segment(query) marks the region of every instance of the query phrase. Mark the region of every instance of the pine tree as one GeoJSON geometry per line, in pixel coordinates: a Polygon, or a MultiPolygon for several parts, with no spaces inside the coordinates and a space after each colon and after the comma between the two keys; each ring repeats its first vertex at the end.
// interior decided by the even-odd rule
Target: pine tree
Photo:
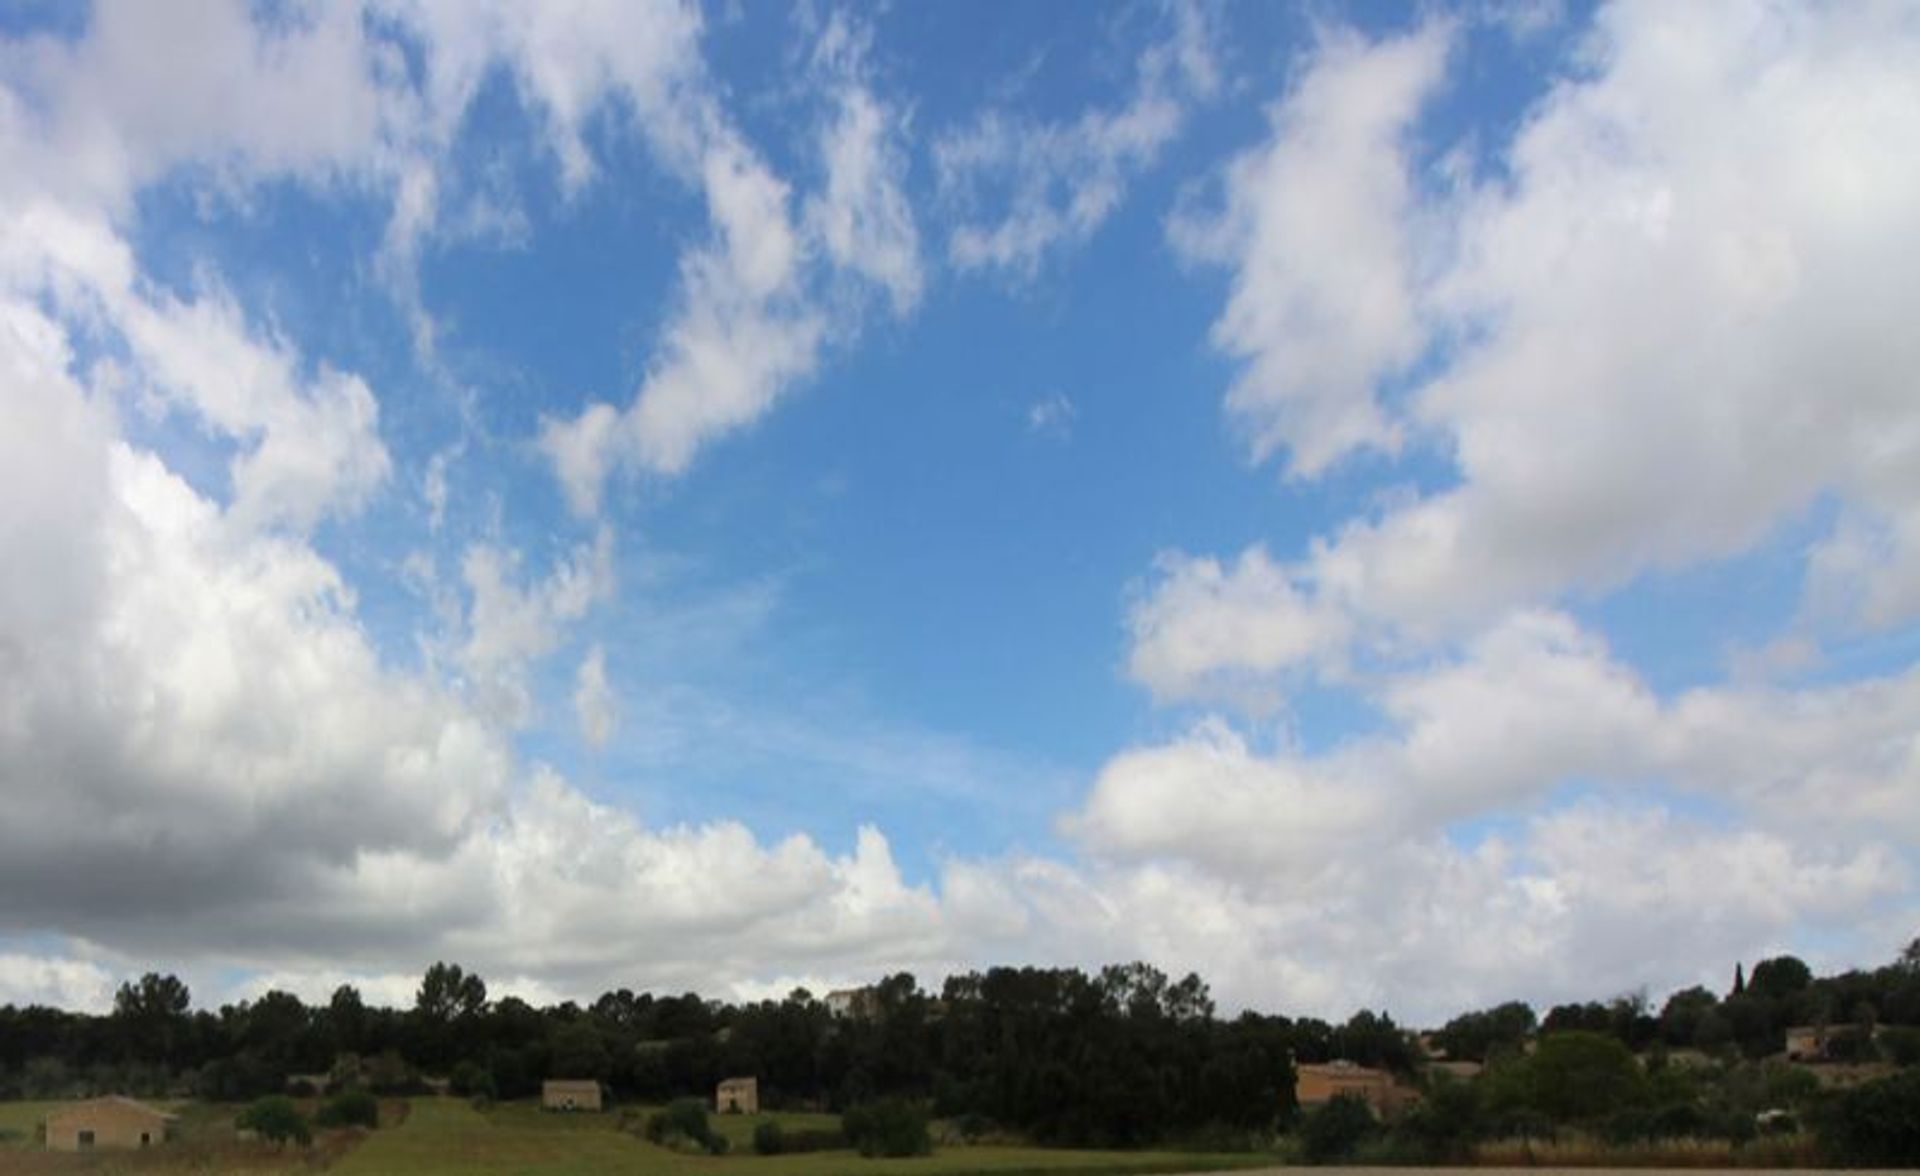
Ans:
{"type": "Polygon", "coordinates": [[[1743,962],[1736,962],[1736,969],[1731,996],[1740,996],[1745,993],[1746,985],[1743,962]]]}

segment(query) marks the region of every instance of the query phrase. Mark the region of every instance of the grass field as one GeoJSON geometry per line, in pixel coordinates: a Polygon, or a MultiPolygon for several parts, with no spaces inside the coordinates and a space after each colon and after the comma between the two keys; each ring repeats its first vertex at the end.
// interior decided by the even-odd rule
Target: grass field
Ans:
{"type": "Polygon", "coordinates": [[[34,1146],[36,1133],[50,1110],[62,1104],[56,1101],[14,1101],[0,1103],[0,1149],[28,1147],[34,1146]]]}
{"type": "Polygon", "coordinates": [[[527,1103],[496,1107],[483,1114],[456,1100],[417,1100],[405,1125],[375,1133],[331,1170],[350,1176],[452,1176],[465,1173],[496,1173],[514,1176],[889,1176],[1002,1176],[1111,1173],[1137,1175],[1265,1165],[1271,1158],[1243,1155],[1084,1151],[995,1146],[941,1148],[931,1157],[868,1161],[847,1150],[761,1158],[749,1150],[754,1125],[771,1117],[794,1129],[837,1126],[837,1117],[820,1115],[716,1116],[711,1120],[736,1149],[725,1157],[687,1155],[661,1148],[617,1130],[618,1115],[546,1115],[527,1103]]]}

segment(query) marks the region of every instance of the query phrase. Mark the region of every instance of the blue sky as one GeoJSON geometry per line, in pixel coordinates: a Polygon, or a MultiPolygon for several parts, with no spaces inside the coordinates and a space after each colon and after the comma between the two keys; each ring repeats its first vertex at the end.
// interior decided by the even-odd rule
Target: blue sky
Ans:
{"type": "Polygon", "coordinates": [[[1886,959],[1920,927],[1912,846],[1920,832],[1920,496],[1913,352],[1894,311],[1913,290],[1920,172],[1889,145],[1912,140],[1920,31],[1910,13],[1748,5],[905,5],[885,9],[381,3],[331,7],[210,5],[173,21],[138,5],[0,8],[0,291],[14,461],[0,531],[20,572],[0,602],[0,646],[18,665],[0,738],[0,791],[51,831],[0,879],[0,997],[89,1003],[157,958],[219,993],[354,980],[401,997],[426,961],[452,955],[536,997],[687,983],[725,995],[1001,962],[1142,959],[1208,976],[1229,1003],[1330,1013],[1383,1004],[1418,1020],[1473,1003],[1675,988],[1784,949],[1836,967],[1886,959]],[[1463,959],[1454,936],[1492,926],[1505,950],[1463,959]],[[93,861],[113,863],[88,902],[61,896],[93,861]],[[197,911],[177,936],[153,930],[159,909],[197,911]]]}

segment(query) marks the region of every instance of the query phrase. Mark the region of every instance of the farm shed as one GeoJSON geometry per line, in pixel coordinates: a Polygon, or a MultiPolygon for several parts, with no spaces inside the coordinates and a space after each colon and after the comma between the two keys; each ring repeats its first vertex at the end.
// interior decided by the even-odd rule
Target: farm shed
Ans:
{"type": "Polygon", "coordinates": [[[72,1104],[50,1113],[46,1120],[46,1141],[48,1149],[59,1151],[82,1151],[97,1148],[141,1148],[160,1143],[168,1138],[176,1117],[144,1103],[120,1096],[109,1096],[72,1104]]]}

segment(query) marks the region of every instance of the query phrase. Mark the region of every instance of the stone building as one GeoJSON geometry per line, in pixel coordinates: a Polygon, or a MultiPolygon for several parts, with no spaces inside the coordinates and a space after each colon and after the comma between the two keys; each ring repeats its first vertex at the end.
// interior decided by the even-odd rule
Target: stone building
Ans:
{"type": "Polygon", "coordinates": [[[543,1083],[542,1094],[542,1105],[545,1110],[568,1111],[600,1111],[602,1107],[602,1093],[600,1084],[593,1080],[548,1080],[543,1083]]]}
{"type": "Polygon", "coordinates": [[[721,1081],[716,1088],[715,1109],[720,1113],[757,1114],[759,1110],[757,1077],[733,1077],[721,1081]]]}
{"type": "Polygon", "coordinates": [[[168,1139],[177,1120],[176,1116],[132,1099],[118,1096],[107,1096],[67,1105],[49,1114],[46,1120],[46,1143],[49,1150],[72,1151],[112,1148],[136,1149],[159,1144],[168,1139]]]}

